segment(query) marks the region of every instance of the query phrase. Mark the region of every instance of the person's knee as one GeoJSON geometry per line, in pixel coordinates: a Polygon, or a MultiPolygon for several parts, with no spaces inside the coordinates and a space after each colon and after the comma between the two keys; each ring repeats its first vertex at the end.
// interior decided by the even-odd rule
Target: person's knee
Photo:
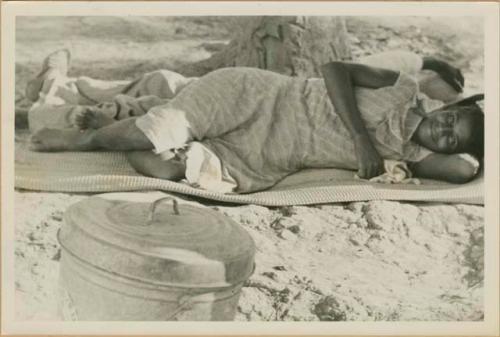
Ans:
{"type": "Polygon", "coordinates": [[[174,158],[169,160],[163,160],[158,156],[149,151],[130,151],[125,153],[128,160],[131,165],[137,172],[147,176],[170,180],[179,180],[183,178],[185,173],[185,164],[179,161],[174,158]]]}
{"type": "Polygon", "coordinates": [[[148,85],[149,90],[149,94],[153,94],[159,97],[164,98],[171,99],[183,89],[191,80],[178,73],[168,70],[157,70],[149,73],[144,76],[148,85]],[[160,92],[153,92],[156,90],[160,90],[160,92]]]}

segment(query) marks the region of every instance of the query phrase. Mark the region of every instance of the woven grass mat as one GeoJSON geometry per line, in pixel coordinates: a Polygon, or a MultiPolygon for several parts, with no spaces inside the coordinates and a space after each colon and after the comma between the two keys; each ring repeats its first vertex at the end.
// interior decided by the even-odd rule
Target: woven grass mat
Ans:
{"type": "Polygon", "coordinates": [[[24,143],[16,143],[15,152],[15,187],[29,190],[63,192],[107,192],[161,190],[225,202],[269,206],[301,205],[340,202],[376,200],[428,201],[433,202],[484,204],[483,178],[479,177],[470,183],[460,185],[424,180],[422,185],[378,184],[354,179],[352,171],[328,169],[305,170],[289,176],[269,190],[247,194],[222,194],[194,188],[182,183],[147,177],[136,173],[129,164],[123,153],[115,152],[78,152],[44,153],[28,151],[24,143]]]}

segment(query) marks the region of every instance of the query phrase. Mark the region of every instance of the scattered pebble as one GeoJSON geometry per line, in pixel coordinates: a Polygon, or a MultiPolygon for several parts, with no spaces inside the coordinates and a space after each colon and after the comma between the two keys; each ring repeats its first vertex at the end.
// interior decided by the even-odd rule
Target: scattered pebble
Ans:
{"type": "Polygon", "coordinates": [[[58,249],[56,253],[52,258],[53,261],[59,261],[61,258],[61,249],[58,249]]]}
{"type": "Polygon", "coordinates": [[[295,214],[295,211],[293,206],[286,206],[279,208],[279,211],[283,217],[289,217],[295,214]]]}
{"type": "Polygon", "coordinates": [[[277,274],[273,272],[264,272],[261,274],[273,280],[276,280],[277,278],[277,274]]]}
{"type": "Polygon", "coordinates": [[[62,213],[53,213],[51,216],[52,219],[56,221],[61,221],[63,220],[63,216],[62,213]]]}
{"type": "Polygon", "coordinates": [[[297,238],[297,236],[292,232],[287,230],[283,230],[277,234],[281,238],[285,240],[296,240],[297,238]]]}
{"type": "Polygon", "coordinates": [[[313,311],[321,321],[345,321],[347,318],[347,314],[343,311],[338,302],[333,296],[326,296],[321,299],[314,307],[313,311]]]}

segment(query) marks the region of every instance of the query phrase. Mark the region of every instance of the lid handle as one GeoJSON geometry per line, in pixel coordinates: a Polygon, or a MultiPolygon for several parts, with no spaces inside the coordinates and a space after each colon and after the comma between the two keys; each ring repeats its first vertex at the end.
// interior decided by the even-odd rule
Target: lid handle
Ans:
{"type": "Polygon", "coordinates": [[[155,211],[159,204],[165,201],[172,201],[173,203],[173,211],[174,215],[180,215],[179,209],[178,207],[178,203],[176,199],[172,197],[165,197],[155,200],[150,206],[149,211],[149,215],[147,223],[149,225],[153,223],[154,219],[155,211]]]}

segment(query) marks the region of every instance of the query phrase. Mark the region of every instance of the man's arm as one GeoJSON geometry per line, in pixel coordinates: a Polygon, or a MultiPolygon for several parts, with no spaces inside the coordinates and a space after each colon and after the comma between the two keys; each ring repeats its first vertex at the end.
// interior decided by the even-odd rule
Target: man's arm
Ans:
{"type": "Polygon", "coordinates": [[[422,160],[418,162],[408,164],[415,177],[434,179],[460,184],[465,183],[473,179],[477,172],[479,164],[475,165],[473,161],[465,159],[463,155],[457,154],[450,154],[452,155],[433,153],[422,160]]]}
{"type": "Polygon", "coordinates": [[[358,86],[370,88],[378,88],[393,85],[396,81],[399,74],[394,71],[380,68],[376,68],[360,64],[339,62],[332,62],[322,66],[322,72],[329,97],[336,111],[344,123],[354,141],[358,163],[358,175],[363,178],[370,178],[383,173],[383,160],[374,146],[369,136],[359,111],[354,93],[354,87],[358,86]]]}

